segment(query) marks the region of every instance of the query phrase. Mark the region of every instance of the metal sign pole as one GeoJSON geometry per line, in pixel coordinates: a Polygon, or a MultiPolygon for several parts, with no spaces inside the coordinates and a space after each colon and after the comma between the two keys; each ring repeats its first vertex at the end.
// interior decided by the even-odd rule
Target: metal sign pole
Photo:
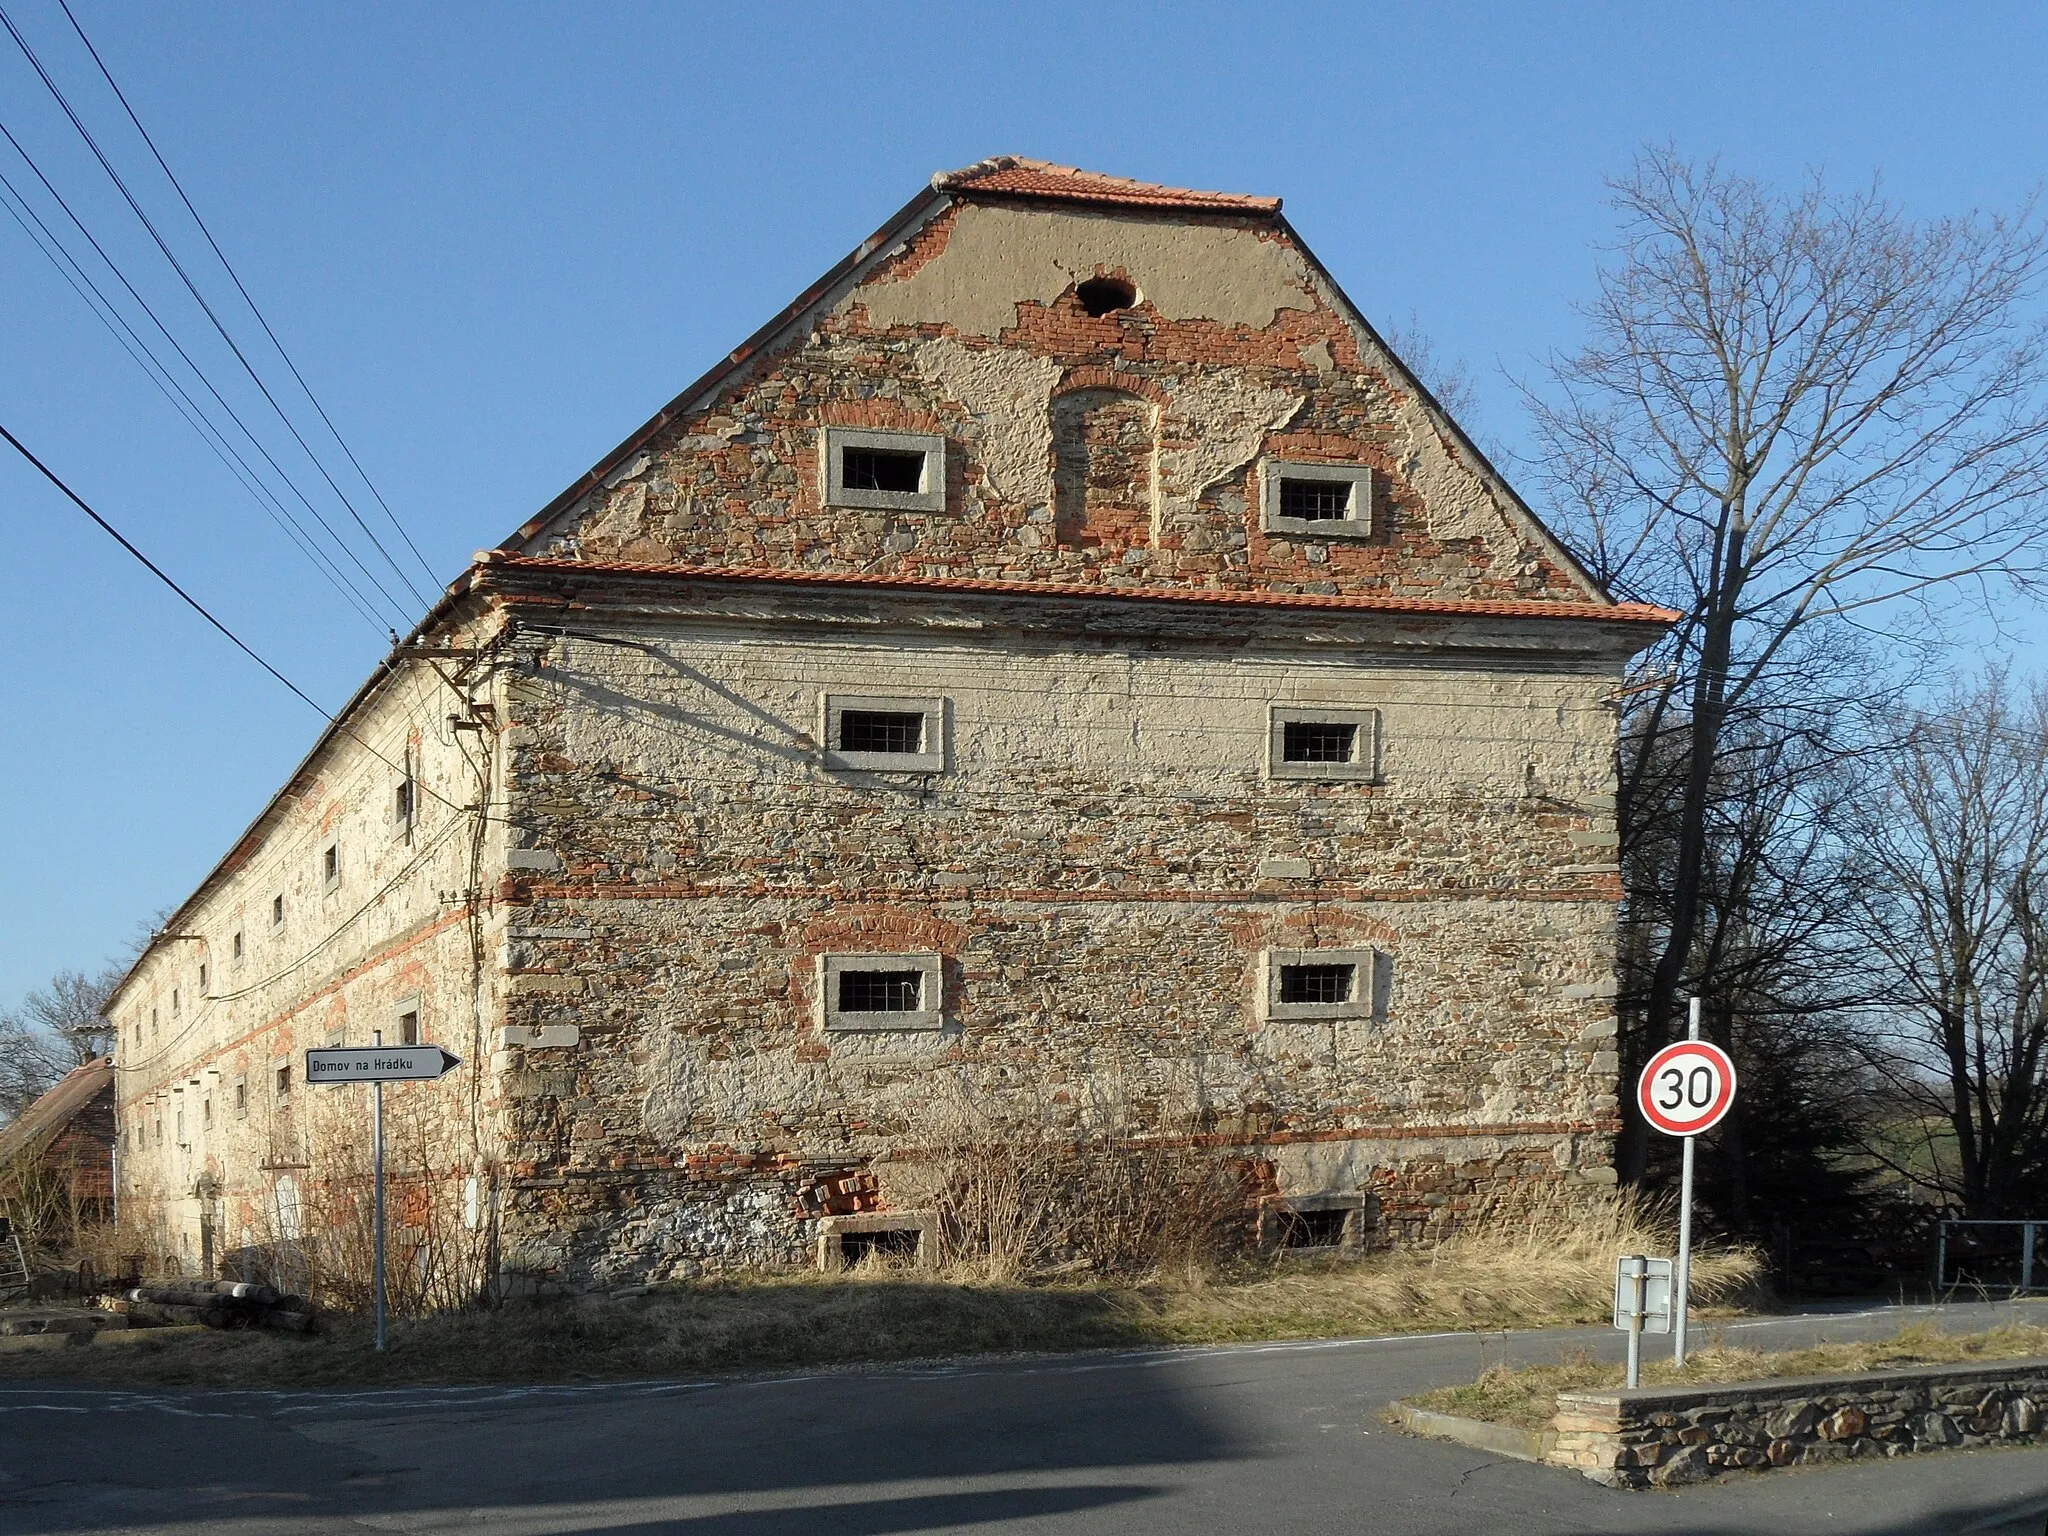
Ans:
{"type": "MultiPolygon", "coordinates": [[[[1674,1362],[1682,1366],[1686,1360],[1688,1322],[1694,1163],[1696,1135],[1686,1135],[1682,1140],[1681,1204],[1675,1284],[1673,1331],[1674,1331],[1674,1362]]],[[[1689,1000],[1688,1039],[1697,1041],[1701,1034],[1702,999],[1696,995],[1689,1000]]]]}
{"type": "MultiPolygon", "coordinates": [[[[377,1193],[375,1197],[375,1213],[371,1219],[375,1225],[375,1269],[377,1273],[377,1348],[383,1351],[383,1076],[371,1084],[371,1139],[377,1143],[375,1154],[375,1173],[377,1177],[377,1193]]],[[[383,1044],[383,1029],[370,1036],[372,1044],[383,1044]]],[[[1692,1143],[1688,1141],[1685,1151],[1692,1151],[1692,1143]]]]}
{"type": "Polygon", "coordinates": [[[1630,1286],[1630,1313],[1628,1319],[1628,1341],[1625,1385],[1632,1390],[1640,1386],[1641,1343],[1646,1296],[1647,1264],[1641,1256],[1629,1256],[1623,1260],[1624,1272],[1630,1286]]]}

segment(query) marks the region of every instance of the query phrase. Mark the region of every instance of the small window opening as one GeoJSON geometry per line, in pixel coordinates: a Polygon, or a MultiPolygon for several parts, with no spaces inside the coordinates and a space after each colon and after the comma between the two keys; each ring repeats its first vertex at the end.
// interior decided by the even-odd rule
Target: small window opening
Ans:
{"type": "Polygon", "coordinates": [[[918,1253],[920,1234],[916,1227],[856,1232],[843,1232],[839,1238],[842,1257],[846,1267],[855,1268],[868,1261],[916,1260],[918,1253]]]}
{"type": "Polygon", "coordinates": [[[1355,760],[1358,726],[1353,723],[1288,721],[1284,723],[1283,760],[1292,763],[1349,763],[1355,760]]]}
{"type": "Polygon", "coordinates": [[[284,920],[284,897],[280,894],[274,896],[271,906],[271,922],[273,927],[281,926],[284,920]]]}
{"type": "Polygon", "coordinates": [[[292,1076],[291,1067],[287,1064],[278,1066],[275,1073],[275,1092],[278,1099],[289,1098],[292,1090],[292,1076]]]}
{"type": "Polygon", "coordinates": [[[198,983],[202,997],[206,994],[208,985],[208,966],[205,962],[201,962],[198,967],[198,983]]]}
{"type": "Polygon", "coordinates": [[[175,1113],[174,1135],[176,1144],[180,1146],[186,1145],[185,1115],[182,1106],[175,1113]]]}
{"type": "Polygon", "coordinates": [[[157,1008],[152,1008],[150,1018],[150,1032],[153,1037],[159,1032],[159,1014],[157,1008]]]}
{"type": "Polygon", "coordinates": [[[160,1116],[154,1120],[153,1135],[153,1141],[155,1145],[161,1146],[163,1134],[163,1123],[160,1116]]]}
{"type": "Polygon", "coordinates": [[[211,1128],[213,1119],[211,1101],[210,1096],[202,1101],[202,1128],[211,1128]]]}
{"type": "Polygon", "coordinates": [[[1125,279],[1110,277],[1097,277],[1081,283],[1076,290],[1076,296],[1086,312],[1093,317],[1100,317],[1117,311],[1131,308],[1137,301],[1137,292],[1134,285],[1125,279]]]}
{"type": "Polygon", "coordinates": [[[1352,1001],[1356,967],[1350,964],[1327,964],[1323,965],[1285,965],[1280,968],[1280,1002],[1292,1004],[1334,1005],[1352,1001]]]}
{"type": "Polygon", "coordinates": [[[398,1044],[405,1046],[415,1046],[420,1044],[420,1016],[417,1009],[411,1009],[400,1014],[397,1023],[398,1044]]]}
{"type": "Polygon", "coordinates": [[[899,754],[919,753],[923,751],[924,719],[922,712],[891,712],[848,709],[841,712],[839,751],[899,754]]]}
{"type": "Polygon", "coordinates": [[[231,948],[232,959],[239,961],[244,957],[245,949],[245,941],[243,932],[238,930],[232,935],[231,948]]]}
{"type": "Polygon", "coordinates": [[[394,820],[401,823],[409,823],[414,819],[415,805],[415,786],[411,778],[407,777],[399,782],[395,788],[393,810],[394,820]]]}
{"type": "Polygon", "coordinates": [[[838,1012],[849,1013],[917,1012],[921,1005],[922,973],[915,970],[898,971],[842,971],[839,976],[838,1012]]]}
{"type": "Polygon", "coordinates": [[[181,1012],[181,995],[179,989],[173,988],[171,995],[171,1011],[174,1017],[178,1016],[181,1012]]]}
{"type": "Polygon", "coordinates": [[[235,1111],[238,1116],[246,1113],[247,1107],[247,1082],[238,1082],[235,1086],[235,1111]]]}
{"type": "Polygon", "coordinates": [[[1320,1210],[1283,1210],[1277,1213],[1275,1231],[1277,1246],[1286,1249],[1340,1247],[1344,1241],[1347,1210],[1339,1208],[1320,1210]]]}
{"type": "Polygon", "coordinates": [[[1280,485],[1280,516],[1307,521],[1340,520],[1351,516],[1354,485],[1351,481],[1316,479],[1283,479],[1280,485]]]}
{"type": "Polygon", "coordinates": [[[841,482],[845,489],[852,490],[915,494],[923,489],[925,455],[921,452],[906,452],[848,445],[842,448],[841,482]]]}
{"type": "Polygon", "coordinates": [[[338,883],[339,867],[338,844],[330,844],[324,851],[322,857],[322,875],[324,884],[332,886],[338,883]]]}

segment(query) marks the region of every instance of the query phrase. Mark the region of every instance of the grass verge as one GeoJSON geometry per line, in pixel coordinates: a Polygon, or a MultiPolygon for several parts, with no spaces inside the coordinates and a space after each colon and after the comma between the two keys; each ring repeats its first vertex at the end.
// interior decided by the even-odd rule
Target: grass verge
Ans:
{"type": "MultiPolygon", "coordinates": [[[[1642,1377],[1645,1386],[1722,1383],[1865,1372],[1893,1366],[1952,1363],[2048,1355],[2048,1328],[2016,1323],[1977,1333],[1948,1334],[1929,1324],[1914,1324],[1883,1340],[1821,1344],[1801,1350],[1770,1352],[1728,1347],[1717,1342],[1691,1352],[1683,1368],[1666,1358],[1644,1361],[1642,1377]]],[[[1554,1365],[1516,1368],[1501,1365],[1488,1368],[1476,1381],[1417,1396],[1410,1401],[1420,1408],[1524,1428],[1546,1428],[1556,1414],[1558,1392],[1616,1389],[1624,1383],[1624,1368],[1577,1352],[1554,1365]]]]}
{"type": "MultiPolygon", "coordinates": [[[[1439,1246],[1365,1257],[1252,1261],[1218,1271],[1192,1270],[1130,1283],[997,1284],[971,1272],[874,1271],[839,1277],[800,1273],[674,1284],[631,1300],[528,1303],[445,1313],[393,1324],[389,1350],[377,1355],[361,1320],[336,1318],[311,1337],[239,1331],[0,1356],[0,1377],[66,1377],[157,1384],[252,1386],[414,1382],[575,1381],[985,1353],[1260,1341],[1426,1330],[1531,1327],[1600,1322],[1610,1313],[1613,1255],[1668,1246],[1661,1215],[1619,1198],[1486,1217],[1439,1246]]],[[[1736,1295],[1758,1272],[1755,1256],[1739,1251],[1702,1254],[1695,1262],[1696,1295],[1708,1303],[1736,1295]]]]}

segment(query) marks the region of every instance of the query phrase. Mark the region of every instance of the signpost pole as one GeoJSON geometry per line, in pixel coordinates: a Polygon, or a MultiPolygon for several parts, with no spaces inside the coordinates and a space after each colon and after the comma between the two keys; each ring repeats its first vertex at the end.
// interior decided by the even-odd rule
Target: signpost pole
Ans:
{"type": "Polygon", "coordinates": [[[1624,1272],[1629,1284],[1630,1304],[1625,1385],[1632,1390],[1640,1386],[1640,1367],[1641,1343],[1646,1296],[1647,1264],[1641,1256],[1630,1256],[1623,1261],[1624,1272]]]}
{"type": "MultiPolygon", "coordinates": [[[[1680,1218],[1676,1269],[1673,1326],[1675,1363],[1683,1365],[1686,1359],[1691,1245],[1691,1229],[1696,1135],[1682,1137],[1682,1160],[1680,1218]]],[[[1701,1031],[1702,1001],[1696,994],[1689,1001],[1688,1040],[1699,1040],[1701,1031]]]]}
{"type": "MultiPolygon", "coordinates": [[[[373,1198],[375,1213],[371,1219],[375,1225],[375,1259],[373,1265],[377,1274],[377,1348],[383,1351],[383,1077],[379,1077],[371,1087],[371,1140],[378,1144],[374,1155],[377,1192],[373,1198]]],[[[377,1030],[370,1039],[376,1044],[383,1044],[383,1030],[377,1030]]],[[[1685,1151],[1692,1152],[1692,1143],[1688,1141],[1685,1151]]]]}

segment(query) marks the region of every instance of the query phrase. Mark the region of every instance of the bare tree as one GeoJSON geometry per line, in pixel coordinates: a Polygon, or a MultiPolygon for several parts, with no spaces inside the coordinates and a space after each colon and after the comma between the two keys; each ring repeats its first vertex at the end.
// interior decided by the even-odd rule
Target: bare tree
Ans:
{"type": "Polygon", "coordinates": [[[0,1010],[0,1115],[11,1120],[71,1069],[111,1049],[112,1026],[100,1013],[121,973],[117,968],[92,978],[75,971],[59,972],[45,988],[30,991],[18,1009],[0,1010]]]}
{"type": "Polygon", "coordinates": [[[1926,1148],[1936,1187],[1977,1217],[2031,1214],[2031,1198],[2048,1172],[2048,687],[2017,690],[1996,672],[1974,688],[1953,692],[1942,707],[1911,718],[1896,751],[1859,800],[1863,808],[1858,841],[1871,866],[1861,902],[1873,967],[1887,982],[1874,1044],[1897,1097],[1950,1135],[1952,1151],[1929,1137],[1926,1148]]]}
{"type": "MultiPolygon", "coordinates": [[[[1582,351],[1553,360],[1547,394],[1531,397],[1543,450],[1537,472],[1597,575],[1618,591],[1666,604],[1683,615],[1666,642],[1646,657],[1620,772],[1617,806],[1625,846],[1661,821],[1670,844],[1644,993],[1624,1039],[1625,1071],[1668,1035],[1695,956],[1717,767],[1729,725],[1763,694],[1780,713],[1800,700],[1796,640],[1819,628],[1874,623],[1885,606],[2000,581],[2034,584],[2048,543],[2048,332],[2026,317],[2048,262],[2043,229],[2031,213],[1915,221],[1884,200],[1878,187],[1838,194],[1817,179],[1790,195],[1663,150],[1647,152],[1611,191],[1623,228],[1585,313],[1592,336],[1582,351]]],[[[1632,1112],[1620,1154],[1625,1175],[1641,1176],[1645,1141],[1632,1112]]]]}

